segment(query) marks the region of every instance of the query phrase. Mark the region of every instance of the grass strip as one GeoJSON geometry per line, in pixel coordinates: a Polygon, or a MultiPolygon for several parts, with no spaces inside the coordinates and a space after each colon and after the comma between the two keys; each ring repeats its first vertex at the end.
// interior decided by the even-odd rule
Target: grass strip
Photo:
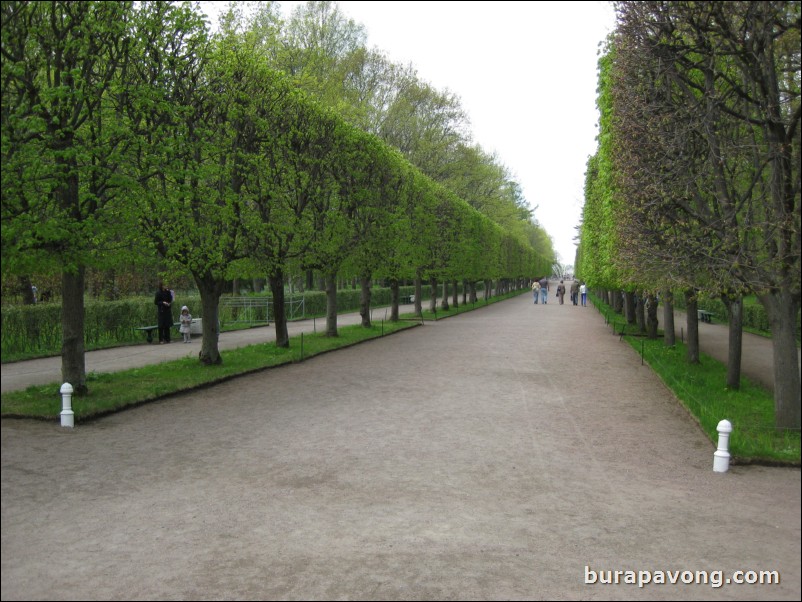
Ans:
{"type": "MultiPolygon", "coordinates": [[[[624,334],[623,338],[637,351],[696,420],[702,429],[715,445],[718,440],[717,424],[724,419],[729,420],[733,426],[729,449],[733,463],[753,463],[800,466],[800,432],[776,428],[773,392],[767,388],[745,377],[741,377],[741,385],[739,391],[726,388],[727,366],[706,354],[700,352],[700,363],[692,364],[687,361],[687,345],[678,341],[671,348],[665,345],[661,332],[658,340],[624,334]]],[[[604,315],[615,333],[632,332],[637,328],[626,324],[626,319],[595,297],[592,301],[604,315]]]]}
{"type": "MultiPolygon", "coordinates": [[[[279,348],[272,342],[222,351],[223,363],[205,367],[195,358],[188,358],[112,373],[87,373],[88,395],[72,397],[72,405],[76,423],[112,413],[171,395],[222,382],[231,378],[277,366],[301,361],[320,354],[417,326],[416,322],[401,321],[375,324],[369,329],[358,325],[339,327],[337,337],[328,337],[321,333],[308,333],[290,338],[290,348],[279,348]]],[[[0,417],[10,418],[58,419],[61,409],[60,383],[53,383],[2,394],[0,398],[0,417]]]]}
{"type": "MultiPolygon", "coordinates": [[[[277,348],[274,341],[221,352],[222,364],[205,367],[192,357],[113,373],[87,373],[88,395],[72,397],[72,407],[76,423],[96,418],[172,395],[211,385],[242,375],[281,365],[300,361],[316,355],[420,325],[421,317],[408,313],[398,322],[383,321],[368,328],[358,325],[339,327],[337,337],[328,337],[323,333],[306,333],[302,336],[290,337],[290,348],[277,348]]],[[[50,420],[58,420],[62,403],[59,382],[6,393],[0,397],[0,416],[4,418],[28,418],[50,420]]],[[[424,312],[423,319],[439,319],[468,311],[520,295],[522,291],[515,291],[486,300],[434,312],[424,312]]]]}

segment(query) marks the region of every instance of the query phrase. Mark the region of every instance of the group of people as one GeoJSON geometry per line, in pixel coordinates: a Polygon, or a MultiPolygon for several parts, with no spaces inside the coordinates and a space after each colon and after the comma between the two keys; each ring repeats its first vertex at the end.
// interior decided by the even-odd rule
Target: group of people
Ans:
{"type": "MultiPolygon", "coordinates": [[[[173,326],[173,319],[171,306],[175,298],[175,293],[162,282],[161,282],[155,296],[154,303],[157,307],[158,317],[158,326],[159,344],[171,343],[171,330],[173,326]]],[[[185,304],[181,309],[179,331],[182,334],[184,343],[191,343],[191,331],[192,317],[187,306],[185,304]]]]}
{"type": "MultiPolygon", "coordinates": [[[[540,279],[535,279],[532,285],[534,304],[538,304],[539,300],[545,305],[548,300],[548,293],[550,289],[549,280],[544,277],[540,279]]],[[[587,306],[587,288],[584,282],[580,284],[578,281],[574,280],[571,285],[570,290],[570,297],[573,305],[578,305],[581,298],[581,304],[583,307],[587,306]]],[[[566,293],[566,288],[563,280],[561,280],[556,288],[556,296],[559,300],[559,304],[564,304],[564,297],[566,293]]]]}

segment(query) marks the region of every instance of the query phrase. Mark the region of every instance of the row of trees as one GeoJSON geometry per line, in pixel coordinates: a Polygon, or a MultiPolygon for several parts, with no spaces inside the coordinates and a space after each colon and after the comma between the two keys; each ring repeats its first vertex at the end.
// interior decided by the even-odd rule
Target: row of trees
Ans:
{"type": "MultiPolygon", "coordinates": [[[[800,429],[800,384],[795,336],[800,306],[800,25],[800,2],[771,1],[763,2],[617,2],[618,25],[600,62],[599,108],[601,115],[598,152],[588,160],[586,194],[576,272],[594,286],[653,295],[660,290],[670,309],[671,290],[682,289],[687,301],[692,360],[698,360],[695,300],[698,292],[721,297],[729,307],[731,339],[728,386],[737,388],[740,374],[741,298],[748,294],[756,294],[769,316],[773,335],[776,426],[800,429]]],[[[673,335],[673,322],[665,324],[669,344],[673,335]]]]}
{"type": "MultiPolygon", "coordinates": [[[[380,111],[373,104],[345,102],[360,86],[338,86],[318,73],[354,74],[368,72],[345,68],[360,56],[359,46],[326,48],[332,17],[338,14],[330,3],[311,3],[295,13],[295,24],[283,33],[273,2],[247,20],[231,8],[219,35],[211,36],[202,15],[193,6],[161,2],[3,2],[2,7],[2,231],[3,274],[62,273],[62,374],[80,392],[86,389],[83,346],[84,286],[86,266],[112,267],[132,260],[151,261],[156,257],[192,275],[204,304],[202,362],[218,363],[216,307],[227,280],[267,274],[277,311],[283,308],[285,271],[317,270],[325,276],[328,299],[327,333],[336,336],[336,275],[358,276],[363,285],[363,323],[369,326],[370,282],[380,276],[396,287],[399,279],[453,283],[548,273],[554,258],[550,248],[537,252],[544,239],[510,180],[502,177],[482,192],[474,168],[494,166],[457,139],[438,147],[435,134],[447,137],[448,127],[425,127],[418,118],[439,113],[410,108],[412,129],[400,126],[409,95],[400,93],[380,111]],[[437,157],[435,151],[464,154],[476,163],[461,178],[453,170],[431,177],[438,161],[428,161],[426,171],[408,160],[418,151],[437,157]],[[386,130],[409,138],[408,157],[356,124],[369,118],[386,130]],[[459,197],[459,184],[472,193],[473,207],[459,197]],[[292,46],[286,42],[295,37],[306,41],[292,46]],[[317,94],[314,101],[299,83],[317,94]],[[494,208],[480,213],[476,204],[494,208]],[[424,150],[420,139],[431,139],[424,150]]],[[[289,345],[285,316],[276,315],[277,345],[289,345]]]]}

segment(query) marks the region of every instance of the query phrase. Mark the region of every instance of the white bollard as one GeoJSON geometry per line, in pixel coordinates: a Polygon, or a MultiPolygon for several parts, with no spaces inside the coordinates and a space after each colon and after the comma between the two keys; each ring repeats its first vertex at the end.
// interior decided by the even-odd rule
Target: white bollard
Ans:
{"type": "Polygon", "coordinates": [[[716,427],[719,434],[718,445],[716,452],[714,454],[714,464],[713,468],[714,472],[727,472],[729,465],[730,455],[728,451],[729,437],[732,430],[732,424],[727,420],[721,420],[716,427]]]}
{"type": "Polygon", "coordinates": [[[71,399],[74,389],[69,383],[65,383],[60,387],[60,392],[62,396],[62,410],[60,415],[61,419],[61,427],[74,428],[74,413],[71,407],[71,399]]]}

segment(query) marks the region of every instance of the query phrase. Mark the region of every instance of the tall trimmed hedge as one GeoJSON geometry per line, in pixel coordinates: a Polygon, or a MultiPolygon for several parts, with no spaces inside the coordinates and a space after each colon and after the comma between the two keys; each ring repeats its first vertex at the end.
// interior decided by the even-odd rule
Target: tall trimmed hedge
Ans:
{"type": "MultiPolygon", "coordinates": [[[[2,330],[0,334],[0,344],[3,361],[13,361],[23,357],[57,355],[61,353],[61,305],[56,303],[41,303],[35,305],[3,307],[2,312],[2,330]]],[[[87,300],[85,310],[85,346],[87,350],[145,342],[145,335],[136,327],[157,325],[156,311],[152,297],[135,297],[117,301],[87,300]]],[[[195,294],[177,296],[173,308],[173,319],[177,322],[181,306],[188,305],[193,318],[202,318],[200,295],[195,294]]],[[[309,291],[304,293],[306,315],[325,315],[326,307],[325,293],[320,291],[309,291]]],[[[340,312],[350,312],[359,310],[360,289],[341,289],[338,293],[338,307],[340,312]]],[[[236,321],[243,310],[227,307],[221,302],[220,317],[223,329],[230,323],[236,321]]],[[[390,305],[390,288],[373,288],[372,307],[390,305]]],[[[399,295],[414,294],[414,286],[399,287],[399,295]]],[[[265,319],[258,310],[249,317],[259,320],[265,319]]],[[[423,299],[429,299],[429,287],[423,287],[423,299]]]]}

